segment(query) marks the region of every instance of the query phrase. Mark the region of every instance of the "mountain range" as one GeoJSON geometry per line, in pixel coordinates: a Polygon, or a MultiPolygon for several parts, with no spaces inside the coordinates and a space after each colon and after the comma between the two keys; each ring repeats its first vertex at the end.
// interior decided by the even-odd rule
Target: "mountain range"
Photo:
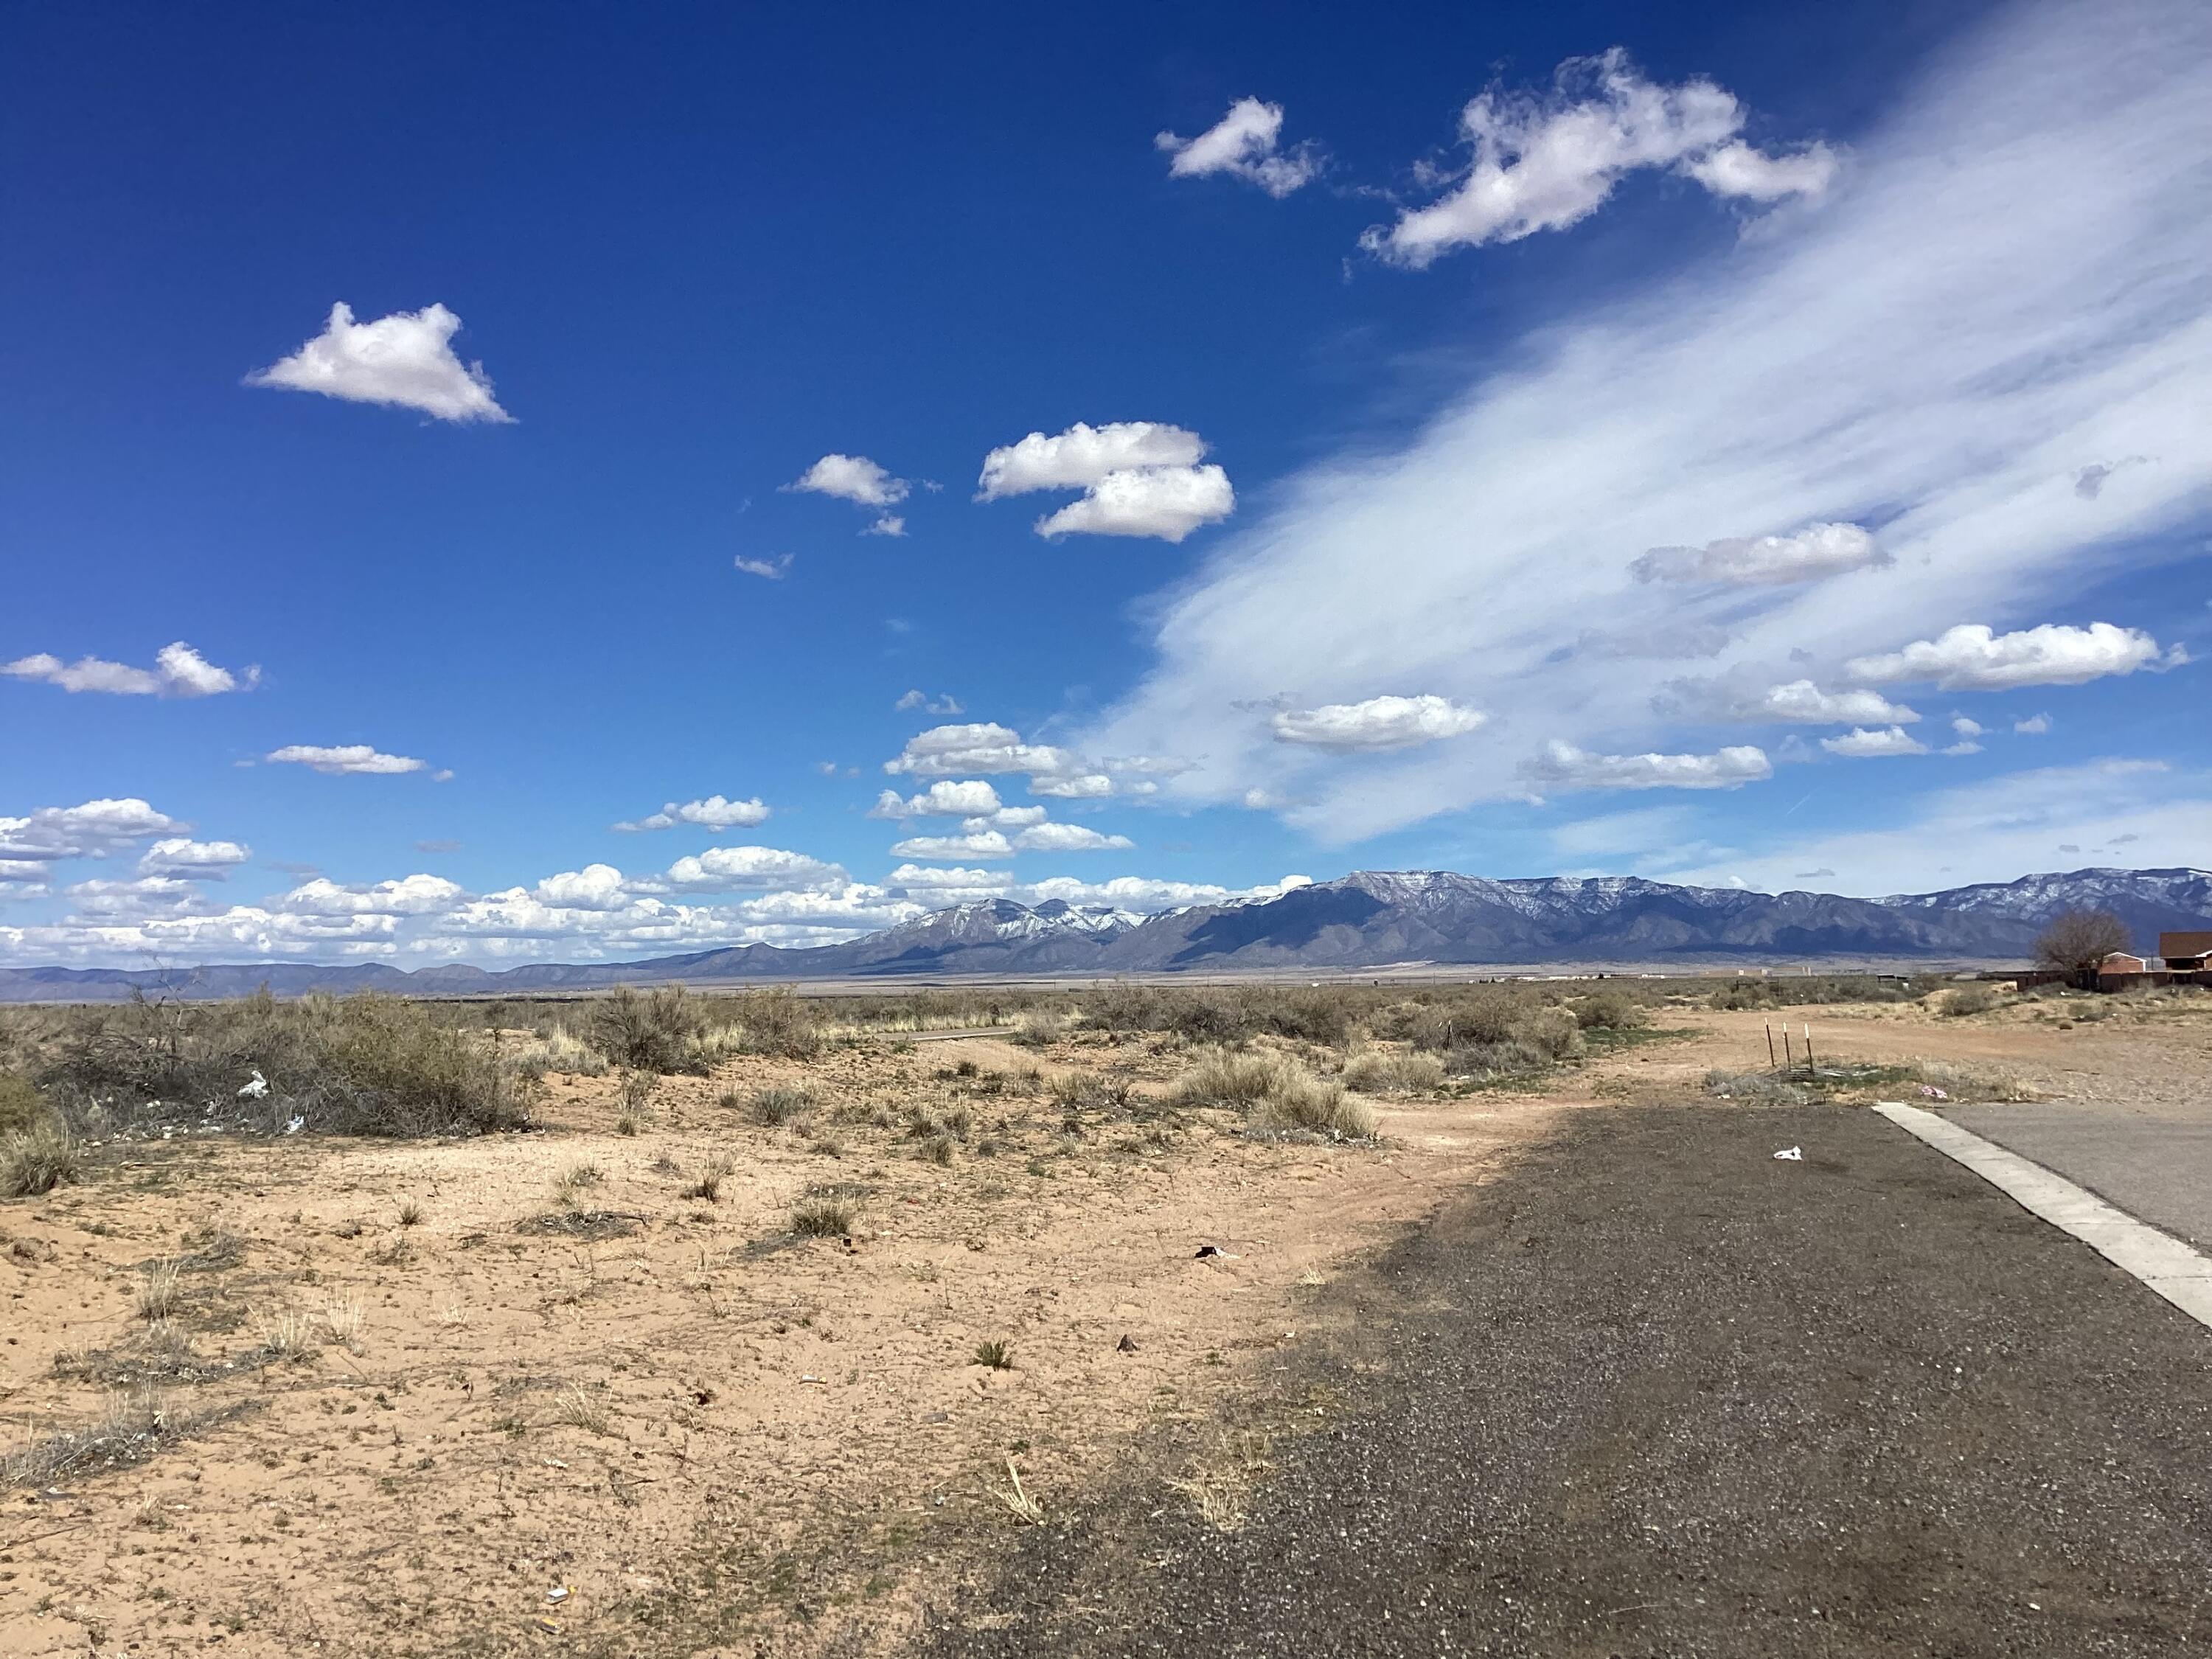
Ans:
{"type": "Polygon", "coordinates": [[[182,969],[0,968],[0,1002],[126,999],[137,987],[207,999],[248,994],[265,982],[276,995],[368,989],[416,995],[505,995],[592,989],[618,983],[768,981],[973,975],[1097,976],[1181,973],[1285,975],[1421,967],[1629,966],[1691,969],[1730,965],[2021,962],[2050,919],[2068,909],[2111,910],[2130,927],[2139,949],[2154,949],[2160,931],[2212,927],[2212,871],[2093,869],[1869,900],[1826,894],[1687,887],[1632,878],[1492,879],[1447,872],[1362,872],[1262,900],[1194,907],[1150,916],[1118,909],[994,900],[966,903],[838,945],[799,949],[752,944],[625,963],[532,964],[495,971],[456,963],[405,971],[384,964],[242,963],[182,969]]]}

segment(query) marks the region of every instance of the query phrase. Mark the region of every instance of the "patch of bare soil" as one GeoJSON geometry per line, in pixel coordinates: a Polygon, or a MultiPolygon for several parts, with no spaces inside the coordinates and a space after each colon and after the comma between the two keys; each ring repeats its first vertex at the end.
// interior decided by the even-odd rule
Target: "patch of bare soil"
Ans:
{"type": "Polygon", "coordinates": [[[706,1079],[664,1079],[635,1134],[618,1133],[616,1079],[556,1079],[544,1132],[449,1142],[198,1139],[97,1149],[90,1184],[0,1207],[0,1449],[17,1479],[0,1494],[0,1654],[404,1654],[815,1651],[853,1626],[895,1633],[956,1562],[1013,1528],[1008,1462],[1047,1512],[1071,1502],[1147,1431],[1204,1419],[1294,1336],[1311,1310],[1299,1295],[1492,1170],[1502,1151],[1539,1133],[1556,1103],[1503,1096],[1379,1105],[1383,1146],[1255,1144],[1228,1113],[1170,1109],[1158,1097],[1187,1057],[1097,1039],[1034,1056],[993,1038],[859,1042],[806,1062],[743,1059],[706,1079]],[[1069,1066],[1113,1074],[1133,1091],[1068,1108],[1047,1086],[1069,1066]],[[795,1231],[794,1210],[809,1203],[834,1224],[825,1237],[795,1231]],[[811,1091],[812,1108],[752,1100],[773,1085],[811,1091]]]}

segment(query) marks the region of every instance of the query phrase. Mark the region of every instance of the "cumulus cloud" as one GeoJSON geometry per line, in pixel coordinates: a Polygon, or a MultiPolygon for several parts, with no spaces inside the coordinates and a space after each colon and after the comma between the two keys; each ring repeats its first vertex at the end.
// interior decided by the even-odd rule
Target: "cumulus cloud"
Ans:
{"type": "Polygon", "coordinates": [[[1483,713],[1434,695],[1406,696],[1383,695],[1351,704],[1329,704],[1304,709],[1279,711],[1269,722],[1278,741],[1344,753],[1400,750],[1425,744],[1474,730],[1487,718],[1483,713]]]}
{"type": "Polygon", "coordinates": [[[2051,730],[2052,722],[2050,716],[2045,713],[2016,720],[2013,727],[2014,733],[2023,735],[2045,735],[2051,730]]]}
{"type": "Polygon", "coordinates": [[[1980,723],[1968,717],[1961,715],[1954,717],[1950,723],[1954,734],[1961,739],[1971,739],[1978,738],[1985,733],[1986,728],[1980,723]]]}
{"type": "Polygon", "coordinates": [[[1671,87],[1652,82],[1617,47],[1599,57],[1569,59],[1559,67],[1548,97],[1492,89],[1472,100],[1461,112],[1462,137],[1473,151],[1469,166],[1448,195],[1365,233],[1362,245],[1389,262],[1419,268],[1453,248],[1507,241],[1573,225],[1596,211],[1628,173],[1671,167],[1717,196],[1761,204],[1823,193],[1834,176],[1838,160],[1825,145],[1814,144],[1783,156],[1765,155],[1738,138],[1746,115],[1737,99],[1708,79],[1698,78],[1671,87]]]}
{"type": "Polygon", "coordinates": [[[185,641],[174,641],[158,651],[153,669],[143,669],[87,655],[70,664],[51,653],[36,653],[0,665],[0,675],[54,684],[67,691],[178,697],[207,696],[252,686],[258,682],[260,669],[251,666],[238,673],[211,664],[185,641]]]}
{"type": "Polygon", "coordinates": [[[249,848],[232,841],[196,841],[183,837],[168,837],[153,842],[142,855],[137,867],[142,875],[149,877],[178,876],[202,879],[221,879],[229,869],[248,862],[252,855],[249,848]]]}
{"type": "Polygon", "coordinates": [[[1308,142],[1284,149],[1279,147],[1285,114],[1282,106],[1248,96],[1234,101],[1220,122],[1195,137],[1186,139],[1164,130],[1155,137],[1156,147],[1170,156],[1170,176],[1181,178],[1225,174],[1245,179],[1280,199],[1316,178],[1323,163],[1318,147],[1308,142]]]}
{"type": "Polygon", "coordinates": [[[1024,829],[1013,838],[1013,847],[1018,850],[1060,852],[1128,849],[1135,844],[1125,836],[1103,833],[1087,826],[1063,823],[1039,821],[1024,829]]]}
{"type": "Polygon", "coordinates": [[[1790,534],[1719,539],[1698,547],[1656,547],[1636,560],[1630,568],[1639,581],[1705,581],[1739,585],[1776,585],[1809,581],[1856,569],[1878,568],[1893,562],[1863,528],[1852,524],[1817,522],[1790,534]]]}
{"type": "Polygon", "coordinates": [[[799,853],[757,846],[714,847],[700,854],[681,858],[669,867],[665,878],[672,885],[690,890],[712,891],[832,886],[844,884],[848,878],[842,867],[799,853]]]}
{"type": "Polygon", "coordinates": [[[1069,770],[1074,757],[1066,750],[1051,745],[1024,744],[1017,731],[995,722],[941,725],[910,737],[899,756],[884,764],[885,773],[925,777],[952,777],[963,773],[991,775],[1019,772],[1056,774],[1069,770]]]}
{"type": "Polygon", "coordinates": [[[750,557],[741,555],[733,557],[733,567],[741,573],[772,580],[780,580],[788,573],[793,562],[793,555],[786,553],[774,557],[750,557]]]}
{"type": "Polygon", "coordinates": [[[536,884],[535,897],[550,908],[604,911],[621,908],[630,901],[629,888],[618,868],[602,863],[592,863],[580,871],[561,872],[544,878],[536,884]]]}
{"type": "Polygon", "coordinates": [[[304,882],[273,902],[274,908],[300,915],[331,916],[379,916],[429,915],[441,912],[464,896],[465,890],[456,883],[430,874],[418,873],[372,884],[339,884],[321,877],[304,882]]]}
{"type": "Polygon", "coordinates": [[[441,303],[416,313],[396,313],[367,324],[356,322],[350,307],[341,301],[333,307],[323,333],[303,344],[296,353],[246,377],[248,386],[311,392],[346,400],[414,409],[444,421],[507,422],[513,419],[498,404],[481,363],[463,364],[452,349],[452,339],[463,325],[459,318],[441,303]]]}
{"type": "Polygon", "coordinates": [[[139,841],[188,827],[137,798],[101,798],[70,807],[42,807],[22,817],[0,817],[0,861],[13,866],[36,866],[35,877],[19,868],[14,879],[43,879],[46,866],[60,860],[106,857],[139,841]]]}
{"type": "Polygon", "coordinates": [[[1196,528],[1227,517],[1234,510],[1235,495],[1224,470],[1216,465],[1199,465],[1207,447],[1194,432],[1164,423],[1133,421],[1093,427],[1079,422],[1055,437],[1036,431],[987,454],[979,479],[978,500],[987,501],[1041,490],[1081,489],[1081,499],[1036,521],[1036,533],[1049,538],[1069,533],[1149,537],[1179,543],[1196,528]]]}
{"type": "Polygon", "coordinates": [[[264,757],[268,763],[300,764],[327,775],[380,775],[414,773],[426,769],[427,763],[420,759],[384,753],[365,744],[332,746],[289,744],[270,752],[264,757]]]}
{"type": "Polygon", "coordinates": [[[954,696],[948,693],[933,697],[920,689],[911,689],[897,698],[893,706],[899,712],[919,711],[939,715],[957,715],[965,712],[963,706],[954,696]]]}
{"type": "Polygon", "coordinates": [[[1578,642],[1634,638],[1639,650],[1708,650],[1713,675],[1755,695],[1786,680],[1852,686],[1844,665],[1965,617],[2014,629],[2172,559],[2212,484],[2212,447],[2178,445],[2212,379],[2212,303],[2197,277],[2212,224],[2199,159],[2212,149],[2212,12],[2175,0],[2116,0],[2118,11],[2002,7],[1948,38],[1855,141],[1850,186],[1782,235],[1718,249],[1607,301],[1574,307],[1491,353],[1424,422],[1315,460],[1271,486],[1265,515],[1227,530],[1201,566],[1143,607],[1150,664],[1120,701],[1059,739],[1080,754],[1170,752],[1204,757],[1204,768],[1162,781],[1162,799],[1183,810],[1239,801],[1253,788],[1291,799],[1290,823],[1338,844],[1526,793],[1518,763],[1553,736],[1590,751],[1697,752],[1713,744],[1653,696],[1678,670],[1661,656],[1611,656],[1578,642]],[[1264,686],[1296,708],[1327,702],[1344,684],[1410,686],[1491,713],[1480,731],[1378,764],[1291,750],[1237,702],[1264,686]],[[1626,567],[1639,550],[1828,522],[1869,526],[1893,565],[1811,583],[1635,582],[1626,567]],[[2156,453],[2084,501],[2072,477],[2086,459],[2156,453]]]}
{"type": "Polygon", "coordinates": [[[886,469],[867,457],[831,453],[822,457],[786,489],[794,491],[817,493],[868,507],[886,507],[905,500],[910,492],[909,481],[892,476],[886,469]]]}
{"type": "Polygon", "coordinates": [[[611,827],[617,832],[633,833],[660,830],[684,825],[697,826],[716,831],[757,825],[770,817],[773,810],[757,797],[732,801],[719,794],[680,804],[669,801],[659,811],[635,821],[618,822],[611,827]]]}
{"type": "Polygon", "coordinates": [[[2051,623],[2000,635],[1986,624],[1954,626],[1934,641],[1917,641],[1895,652],[1855,658],[1846,670],[1855,678],[1871,684],[1929,680],[1943,690],[2002,690],[2036,685],[2072,685],[2110,675],[2130,675],[2141,669],[2159,672],[2188,663],[2188,653],[2179,645],[2164,653],[2148,633],[2100,622],[2084,629],[2051,623]]]}
{"type": "Polygon", "coordinates": [[[1002,832],[994,829],[981,829],[955,835],[909,837],[894,843],[890,850],[894,856],[909,859],[940,860],[1012,858],[1016,851],[1013,842],[1002,832]]]}
{"type": "Polygon", "coordinates": [[[1915,738],[1897,724],[1875,730],[1855,726],[1850,732],[1820,739],[1820,747],[1829,752],[1848,757],[1875,757],[1895,756],[1924,755],[1929,752],[1929,746],[1915,738]]]}
{"type": "Polygon", "coordinates": [[[1714,753],[1606,755],[1587,752],[1564,740],[1549,742],[1542,756],[1523,765],[1524,775],[1543,787],[1565,789],[1729,788],[1771,776],[1771,766],[1762,749],[1748,745],[1725,747],[1714,753]]]}
{"type": "Polygon", "coordinates": [[[1864,689],[1834,692],[1822,690],[1810,679],[1802,679],[1772,687],[1758,704],[1757,715],[1777,721],[1813,724],[1885,721],[1895,725],[1917,723],[1922,717],[1912,708],[1892,702],[1877,692],[1864,689]]]}
{"type": "Polygon", "coordinates": [[[868,815],[873,818],[899,820],[925,817],[969,817],[1000,811],[1002,802],[993,785],[981,780],[935,781],[925,791],[907,799],[889,789],[882,791],[868,815]]]}

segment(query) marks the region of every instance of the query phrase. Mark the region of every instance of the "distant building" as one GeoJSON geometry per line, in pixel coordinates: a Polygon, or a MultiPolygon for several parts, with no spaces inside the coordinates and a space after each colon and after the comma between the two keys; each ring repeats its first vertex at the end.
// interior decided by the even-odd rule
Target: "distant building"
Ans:
{"type": "Polygon", "coordinates": [[[2160,936],[2160,954],[2169,969],[2179,971],[2204,972],[2212,963],[2212,931],[2164,932],[2160,936]]]}

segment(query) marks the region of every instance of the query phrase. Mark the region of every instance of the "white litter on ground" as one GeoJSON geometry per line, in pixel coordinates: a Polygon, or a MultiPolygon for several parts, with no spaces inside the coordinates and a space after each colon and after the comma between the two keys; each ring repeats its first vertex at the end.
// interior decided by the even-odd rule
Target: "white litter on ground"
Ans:
{"type": "Polygon", "coordinates": [[[1794,1146],[1778,1151],[1772,1155],[1775,1159],[1787,1161],[1802,1161],[1803,1155],[1802,1146],[1794,1146]]]}
{"type": "Polygon", "coordinates": [[[264,1078],[257,1069],[252,1073],[251,1080],[238,1090],[237,1094],[240,1098],[260,1099],[267,1094],[269,1086],[264,1078]]]}

